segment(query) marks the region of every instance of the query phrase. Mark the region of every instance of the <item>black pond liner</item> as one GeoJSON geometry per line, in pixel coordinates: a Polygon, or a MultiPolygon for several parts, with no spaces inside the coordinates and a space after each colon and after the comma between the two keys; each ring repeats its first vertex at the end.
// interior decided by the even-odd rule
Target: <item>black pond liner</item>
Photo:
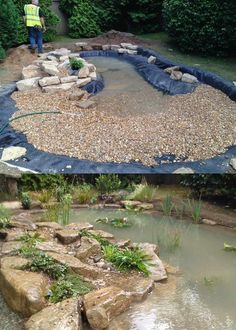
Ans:
{"type": "MultiPolygon", "coordinates": [[[[9,126],[4,131],[0,136],[0,148],[5,148],[11,146],[19,146],[27,148],[27,155],[16,160],[10,161],[8,163],[38,172],[51,173],[151,173],[172,173],[180,167],[190,168],[197,173],[233,173],[234,171],[229,164],[229,160],[236,156],[236,146],[232,146],[228,147],[225,153],[206,160],[190,162],[184,162],[179,159],[177,163],[174,155],[165,155],[155,158],[157,165],[151,167],[145,166],[138,162],[122,163],[104,163],[86,160],[81,160],[38,150],[31,144],[27,142],[26,136],[22,133],[16,131],[9,126]],[[170,161],[170,163],[161,163],[164,161],[170,161]]],[[[189,93],[193,91],[196,86],[178,81],[171,80],[168,74],[164,73],[163,69],[177,64],[171,62],[152,50],[142,48],[138,48],[138,55],[120,55],[113,51],[93,51],[81,52],[81,56],[86,57],[102,56],[115,57],[133,64],[140,75],[147,81],[160,91],[172,95],[189,93]],[[147,59],[151,55],[157,57],[156,64],[148,64],[147,59]]],[[[232,100],[236,101],[236,88],[233,84],[214,74],[201,70],[179,64],[181,71],[195,75],[201,83],[206,83],[226,93],[232,100]]],[[[12,92],[16,90],[15,82],[0,89],[0,128],[18,110],[14,102],[10,96],[12,92]]],[[[100,75],[97,80],[92,82],[84,87],[89,93],[96,94],[104,88],[104,83],[103,79],[100,75]]],[[[37,120],[37,115],[34,119],[37,120]]]]}

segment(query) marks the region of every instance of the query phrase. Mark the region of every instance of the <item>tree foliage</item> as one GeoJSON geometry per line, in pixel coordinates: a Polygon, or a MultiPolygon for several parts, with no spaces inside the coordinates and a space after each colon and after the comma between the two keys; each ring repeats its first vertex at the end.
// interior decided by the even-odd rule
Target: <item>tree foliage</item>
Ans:
{"type": "Polygon", "coordinates": [[[18,28],[17,13],[16,9],[12,0],[0,0],[0,54],[1,52],[0,57],[4,57],[4,52],[5,51],[1,50],[1,46],[5,49],[9,48],[16,44],[17,40],[17,32],[18,28]]]}
{"type": "Polygon", "coordinates": [[[217,55],[227,55],[236,51],[236,0],[197,0],[193,1],[189,0],[164,0],[163,12],[166,30],[183,52],[196,52],[204,54],[217,55]]]}

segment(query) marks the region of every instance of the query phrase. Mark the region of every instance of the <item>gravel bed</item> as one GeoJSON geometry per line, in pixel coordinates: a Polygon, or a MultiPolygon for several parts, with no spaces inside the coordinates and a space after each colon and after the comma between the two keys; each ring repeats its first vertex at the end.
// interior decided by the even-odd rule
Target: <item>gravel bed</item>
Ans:
{"type": "MultiPolygon", "coordinates": [[[[22,113],[34,111],[61,110],[62,115],[47,115],[27,117],[13,122],[12,125],[15,129],[25,133],[29,142],[39,149],[53,153],[66,155],[77,158],[103,162],[120,162],[140,161],[145,165],[150,166],[156,164],[154,157],[169,153],[176,155],[177,159],[184,159],[190,161],[207,159],[224,152],[226,147],[236,143],[236,103],[232,101],[223,93],[207,85],[201,85],[191,94],[165,97],[161,112],[158,103],[156,112],[152,110],[138,111],[136,115],[128,108],[138,106],[144,96],[140,93],[123,93],[119,95],[100,95],[94,98],[97,102],[97,108],[84,110],[80,109],[75,102],[70,101],[67,93],[63,93],[54,95],[44,94],[38,91],[22,92],[15,92],[12,96],[20,110],[13,116],[17,116],[22,113]]],[[[157,97],[157,102],[160,100],[160,93],[150,88],[151,103],[155,106],[153,98],[157,97]]],[[[145,95],[147,101],[148,103],[148,95],[145,95]]]]}

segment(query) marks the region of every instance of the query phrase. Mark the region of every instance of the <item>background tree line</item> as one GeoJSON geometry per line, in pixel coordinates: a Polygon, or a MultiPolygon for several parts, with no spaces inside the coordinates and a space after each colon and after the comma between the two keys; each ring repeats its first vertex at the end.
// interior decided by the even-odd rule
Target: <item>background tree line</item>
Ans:
{"type": "MultiPolygon", "coordinates": [[[[113,29],[132,32],[138,34],[150,32],[158,32],[164,29],[181,50],[188,53],[198,53],[208,55],[224,56],[229,55],[236,54],[236,0],[230,0],[118,0],[60,0],[60,9],[65,13],[68,19],[69,36],[74,38],[87,37],[93,37],[103,32],[113,29]]],[[[0,0],[0,59],[4,58],[5,50],[15,45],[27,42],[27,35],[22,18],[22,11],[25,3],[30,3],[26,0],[0,0]]],[[[48,28],[47,32],[45,35],[45,41],[53,40],[56,34],[56,27],[58,19],[51,9],[52,0],[41,0],[40,5],[44,12],[48,28]]]]}

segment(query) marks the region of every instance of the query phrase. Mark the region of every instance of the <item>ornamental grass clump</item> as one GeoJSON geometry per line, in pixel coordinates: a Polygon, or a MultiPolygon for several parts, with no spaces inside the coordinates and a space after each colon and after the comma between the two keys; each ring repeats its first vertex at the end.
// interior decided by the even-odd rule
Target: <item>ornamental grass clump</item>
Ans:
{"type": "Polygon", "coordinates": [[[0,205],[0,229],[6,229],[11,227],[11,222],[10,218],[11,216],[10,211],[6,208],[4,206],[0,205]]]}
{"type": "Polygon", "coordinates": [[[173,200],[171,195],[167,195],[164,199],[161,205],[163,213],[167,216],[171,216],[172,211],[174,207],[173,200]]]}
{"type": "Polygon", "coordinates": [[[191,199],[193,200],[188,199],[187,205],[188,209],[191,214],[191,216],[195,223],[199,223],[201,219],[202,204],[200,199],[198,200],[191,199]]]}
{"type": "Polygon", "coordinates": [[[134,191],[127,196],[127,199],[130,200],[136,200],[144,202],[152,202],[155,198],[157,194],[159,188],[152,185],[148,185],[147,183],[144,184],[140,184],[136,185],[134,191]]]}
{"type": "Polygon", "coordinates": [[[88,204],[96,202],[98,195],[96,191],[92,185],[84,183],[76,187],[74,190],[73,196],[77,202],[78,201],[81,204],[88,204]]]}

